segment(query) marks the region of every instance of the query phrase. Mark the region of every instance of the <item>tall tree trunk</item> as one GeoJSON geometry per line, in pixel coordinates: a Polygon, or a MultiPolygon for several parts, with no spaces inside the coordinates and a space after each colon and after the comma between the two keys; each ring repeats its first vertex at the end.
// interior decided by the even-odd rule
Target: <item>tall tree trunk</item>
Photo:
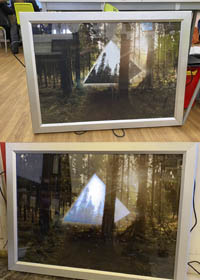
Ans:
{"type": "MultiPolygon", "coordinates": [[[[91,51],[88,51],[87,58],[86,70],[90,71],[91,69],[91,54],[92,56],[91,51]]],[[[84,64],[84,78],[85,76],[85,62],[84,64]]]]}
{"type": "Polygon", "coordinates": [[[160,32],[159,30],[158,37],[158,74],[157,72],[158,76],[158,81],[160,85],[160,70],[161,72],[160,65],[160,59],[161,61],[160,56],[161,50],[160,52],[161,48],[161,44],[160,40],[161,40],[160,32]]]}
{"type": "Polygon", "coordinates": [[[161,168],[159,182],[159,190],[158,205],[159,217],[158,215],[159,219],[158,218],[159,225],[162,221],[162,216],[163,218],[162,211],[162,193],[163,185],[162,180],[163,182],[162,178],[165,170],[165,155],[162,155],[160,158],[161,161],[160,166],[161,168]]]}
{"type": "Polygon", "coordinates": [[[153,73],[154,55],[154,31],[147,31],[147,35],[148,49],[147,55],[146,68],[146,87],[151,88],[152,88],[153,84],[153,73]]]}
{"type": "Polygon", "coordinates": [[[53,172],[53,159],[54,159],[52,155],[50,154],[44,154],[43,156],[43,160],[42,177],[42,183],[49,183],[49,180],[53,172]]]}
{"type": "Polygon", "coordinates": [[[151,219],[153,219],[154,215],[154,200],[155,184],[155,155],[153,155],[152,162],[152,183],[151,198],[151,219]]]}
{"type": "Polygon", "coordinates": [[[50,181],[52,176],[53,170],[53,156],[50,154],[44,154],[43,157],[43,161],[42,178],[40,194],[39,201],[39,218],[40,230],[43,235],[44,235],[48,232],[49,228],[50,218],[50,208],[51,200],[50,191],[49,187],[51,182],[50,181]]]}
{"type": "Polygon", "coordinates": [[[76,80],[76,87],[79,88],[80,88],[80,46],[79,33],[77,32],[75,33],[73,33],[73,37],[75,44],[75,64],[76,80]]]}
{"type": "Polygon", "coordinates": [[[164,30],[164,77],[166,77],[167,71],[167,56],[166,41],[166,33],[164,30]]]}
{"type": "Polygon", "coordinates": [[[147,199],[147,185],[148,167],[148,163],[149,155],[143,155],[142,153],[138,159],[138,190],[137,207],[137,211],[138,215],[136,223],[136,235],[143,236],[144,238],[146,227],[146,219],[147,199]]]}
{"type": "Polygon", "coordinates": [[[121,170],[122,170],[121,173],[122,171],[121,178],[121,188],[120,192],[121,190],[120,196],[121,202],[123,199],[123,192],[124,178],[124,154],[122,157],[122,161],[121,165],[122,163],[121,170]]]}
{"type": "Polygon", "coordinates": [[[127,97],[128,99],[129,80],[129,72],[130,52],[130,43],[131,41],[129,37],[130,35],[130,25],[127,23],[123,23],[122,26],[121,40],[120,59],[119,79],[119,89],[120,95],[123,97],[127,97]]]}
{"type": "Polygon", "coordinates": [[[133,39],[134,37],[133,41],[134,39],[133,44],[133,54],[135,58],[136,56],[136,32],[137,28],[136,30],[137,26],[136,25],[137,23],[134,24],[134,29],[133,30],[134,34],[133,39]]]}
{"type": "Polygon", "coordinates": [[[130,173],[130,155],[129,154],[127,155],[128,159],[128,165],[127,169],[128,167],[127,174],[127,185],[126,194],[127,202],[127,206],[128,208],[129,198],[129,190],[130,176],[129,177],[130,173]]]}
{"type": "Polygon", "coordinates": [[[87,181],[89,181],[90,175],[90,155],[88,152],[87,166],[87,181]]]}
{"type": "Polygon", "coordinates": [[[61,87],[64,95],[69,96],[71,96],[70,95],[72,91],[72,86],[73,82],[72,77],[71,57],[70,45],[65,52],[63,52],[62,56],[59,62],[60,73],[61,77],[61,87]]]}
{"type": "Polygon", "coordinates": [[[107,170],[106,187],[105,201],[102,225],[102,235],[106,242],[107,241],[111,241],[111,243],[113,239],[114,221],[115,208],[116,194],[116,187],[118,178],[119,162],[119,155],[109,155],[108,158],[107,170]]]}
{"type": "Polygon", "coordinates": [[[139,64],[140,66],[141,56],[141,46],[140,48],[141,44],[141,25],[142,24],[138,23],[138,28],[139,36],[138,34],[139,40],[139,49],[138,47],[139,51],[139,56],[138,54],[139,60],[139,64]]]}
{"type": "MultiPolygon", "coordinates": [[[[63,179],[66,180],[64,186],[65,186],[64,193],[66,194],[65,201],[67,202],[67,206],[71,206],[72,202],[72,183],[71,185],[72,179],[71,173],[72,167],[72,156],[70,160],[70,157],[68,153],[63,161],[63,164],[65,168],[63,171],[63,179]]],[[[61,175],[62,177],[62,172],[61,175]]]]}

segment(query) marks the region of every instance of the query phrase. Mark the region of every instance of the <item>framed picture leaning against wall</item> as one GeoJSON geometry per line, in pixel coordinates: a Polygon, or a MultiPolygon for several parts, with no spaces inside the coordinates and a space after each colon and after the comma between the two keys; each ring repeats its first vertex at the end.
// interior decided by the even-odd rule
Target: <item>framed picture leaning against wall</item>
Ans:
{"type": "Polygon", "coordinates": [[[28,88],[31,109],[33,130],[36,133],[106,129],[181,125],[183,120],[183,113],[186,75],[192,12],[186,11],[157,11],[153,12],[71,12],[21,13],[21,26],[26,67],[28,88]]]}
{"type": "Polygon", "coordinates": [[[196,143],[127,143],[60,143],[8,143],[7,148],[8,217],[8,239],[9,269],[13,270],[67,277],[78,279],[152,279],[171,279],[175,280],[186,279],[188,251],[189,247],[189,233],[191,224],[192,198],[195,174],[196,154],[196,143]]]}

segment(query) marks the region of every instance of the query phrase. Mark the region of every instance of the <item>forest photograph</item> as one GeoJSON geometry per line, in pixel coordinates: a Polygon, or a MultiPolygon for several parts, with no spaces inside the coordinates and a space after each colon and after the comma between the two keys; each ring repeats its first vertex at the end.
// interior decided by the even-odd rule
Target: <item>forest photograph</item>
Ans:
{"type": "Polygon", "coordinates": [[[16,152],[17,200],[18,261],[20,261],[113,272],[156,277],[168,279],[173,279],[176,255],[179,197],[181,185],[183,154],[105,153],[27,153],[16,152]]]}
{"type": "Polygon", "coordinates": [[[162,118],[174,116],[177,80],[177,75],[181,22],[116,22],[114,23],[86,23],[66,24],[62,23],[46,24],[32,24],[34,47],[38,84],[42,123],[61,123],[129,119],[162,118]]]}

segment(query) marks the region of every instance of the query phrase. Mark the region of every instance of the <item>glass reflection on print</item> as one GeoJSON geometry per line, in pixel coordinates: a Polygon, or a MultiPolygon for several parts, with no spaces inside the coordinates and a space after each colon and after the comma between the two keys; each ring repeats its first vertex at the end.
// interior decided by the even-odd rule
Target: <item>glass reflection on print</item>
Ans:
{"type": "Polygon", "coordinates": [[[176,84],[180,34],[180,22],[131,23],[111,23],[51,24],[32,24],[34,46],[39,89],[42,123],[59,123],[110,120],[173,117],[175,106],[176,84]]]}
{"type": "Polygon", "coordinates": [[[57,154],[37,153],[17,153],[17,206],[18,228],[18,260],[28,262],[99,270],[172,279],[174,271],[177,231],[179,200],[179,194],[181,182],[182,162],[182,155],[174,154],[109,154],[87,153],[80,154],[68,153],[57,154]]]}

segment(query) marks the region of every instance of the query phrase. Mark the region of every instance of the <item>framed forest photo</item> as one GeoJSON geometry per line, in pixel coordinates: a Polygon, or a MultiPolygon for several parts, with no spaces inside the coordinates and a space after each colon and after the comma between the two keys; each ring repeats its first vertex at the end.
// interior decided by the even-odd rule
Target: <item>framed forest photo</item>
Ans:
{"type": "Polygon", "coordinates": [[[186,280],[187,266],[187,255],[189,247],[189,233],[191,225],[192,198],[195,172],[196,144],[192,143],[94,143],[43,143],[15,144],[7,144],[8,214],[8,237],[9,269],[13,270],[67,277],[78,279],[117,279],[152,280],[161,279],[186,280]]]}
{"type": "Polygon", "coordinates": [[[35,133],[122,128],[182,125],[187,63],[191,23],[191,12],[187,11],[158,11],[156,12],[75,12],[25,13],[21,13],[21,25],[25,58],[29,96],[31,109],[33,129],[35,133]]]}

